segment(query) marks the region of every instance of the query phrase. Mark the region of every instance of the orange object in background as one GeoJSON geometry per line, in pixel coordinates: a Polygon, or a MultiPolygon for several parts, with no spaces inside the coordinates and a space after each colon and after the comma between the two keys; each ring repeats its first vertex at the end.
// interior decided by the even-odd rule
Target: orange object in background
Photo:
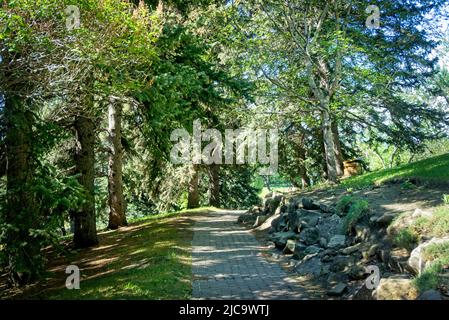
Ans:
{"type": "Polygon", "coordinates": [[[352,160],[350,161],[345,161],[343,162],[344,166],[344,176],[347,177],[355,176],[360,175],[363,173],[363,168],[360,160],[352,160]]]}

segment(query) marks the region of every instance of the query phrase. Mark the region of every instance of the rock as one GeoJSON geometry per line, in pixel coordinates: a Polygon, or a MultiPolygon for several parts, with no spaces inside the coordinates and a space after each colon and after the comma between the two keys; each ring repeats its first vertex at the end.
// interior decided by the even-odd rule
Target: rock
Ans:
{"type": "Polygon", "coordinates": [[[407,228],[413,224],[417,219],[422,218],[431,218],[433,215],[433,213],[425,211],[418,209],[417,209],[412,213],[410,213],[401,215],[395,220],[393,222],[387,229],[387,234],[391,237],[395,236],[396,235],[402,230],[407,228]]]}
{"type": "Polygon", "coordinates": [[[297,236],[294,232],[275,232],[277,233],[273,233],[270,237],[270,241],[271,240],[275,243],[276,247],[281,248],[279,249],[284,249],[286,245],[288,240],[293,239],[297,236]]]}
{"type": "Polygon", "coordinates": [[[379,251],[380,247],[378,244],[374,244],[367,250],[363,252],[362,253],[363,258],[366,260],[368,260],[373,257],[376,256],[378,251],[379,251]]]}
{"type": "Polygon", "coordinates": [[[252,207],[248,210],[247,214],[255,214],[257,215],[262,213],[263,211],[264,210],[260,207],[258,206],[254,206],[252,207]]]}
{"type": "Polygon", "coordinates": [[[368,275],[365,268],[359,265],[355,265],[350,267],[348,272],[347,272],[349,279],[354,280],[362,280],[366,279],[368,275]]]}
{"type": "Polygon", "coordinates": [[[304,209],[309,210],[319,210],[320,208],[320,206],[314,202],[314,200],[310,198],[306,197],[305,196],[302,200],[302,204],[304,209]]]}
{"type": "Polygon", "coordinates": [[[283,251],[284,253],[289,254],[289,253],[294,254],[299,257],[299,256],[303,256],[302,257],[306,255],[304,252],[307,247],[299,242],[298,240],[292,239],[288,239],[285,247],[283,251]]]}
{"type": "Polygon", "coordinates": [[[280,217],[281,216],[272,215],[274,216],[269,216],[260,226],[256,228],[258,231],[262,231],[269,230],[272,232],[274,232],[281,231],[277,229],[279,223],[280,217]]]}
{"type": "MultiPolygon", "coordinates": [[[[287,226],[286,217],[285,215],[273,215],[275,216],[271,216],[267,221],[271,221],[270,225],[273,231],[275,232],[279,232],[284,231],[284,230],[286,227],[287,226]]],[[[266,224],[263,226],[266,227],[266,224]]]]}
{"type": "Polygon", "coordinates": [[[268,215],[272,215],[276,213],[276,211],[281,204],[281,203],[284,199],[284,196],[280,194],[273,194],[272,197],[265,198],[264,203],[264,214],[268,215]]]}
{"type": "Polygon", "coordinates": [[[418,300],[443,300],[442,293],[436,290],[428,290],[424,292],[419,296],[418,300]]]}
{"type": "Polygon", "coordinates": [[[345,255],[350,255],[361,249],[362,244],[360,243],[357,244],[349,247],[347,247],[341,250],[341,253],[345,255]]]}
{"type": "Polygon", "coordinates": [[[376,289],[376,300],[416,300],[418,296],[418,292],[412,283],[412,280],[407,278],[392,277],[381,279],[379,285],[376,289]]]}
{"type": "Polygon", "coordinates": [[[321,262],[319,257],[315,254],[313,255],[309,255],[305,257],[304,258],[304,259],[297,263],[294,269],[299,274],[303,276],[305,276],[313,278],[318,277],[323,274],[323,267],[322,262],[321,262]]]}
{"type": "Polygon", "coordinates": [[[238,222],[244,224],[254,224],[257,218],[257,216],[250,214],[243,214],[238,217],[238,222]]]}
{"type": "Polygon", "coordinates": [[[256,228],[262,225],[262,224],[270,217],[266,215],[264,216],[257,216],[257,217],[253,225],[253,228],[256,228]]]}
{"type": "Polygon", "coordinates": [[[356,234],[355,239],[356,242],[363,242],[367,240],[369,238],[370,234],[370,230],[368,227],[361,225],[356,225],[354,229],[356,234]]]}
{"type": "Polygon", "coordinates": [[[323,249],[315,245],[310,245],[312,246],[308,246],[304,251],[304,252],[306,255],[319,253],[324,250],[323,249]]]}
{"type": "Polygon", "coordinates": [[[347,286],[343,283],[339,283],[328,291],[327,294],[330,296],[342,296],[347,289],[347,286]]]}
{"type": "Polygon", "coordinates": [[[319,232],[317,228],[309,228],[302,231],[299,236],[299,239],[307,245],[310,245],[308,246],[315,244],[319,241],[319,232]]]}
{"type": "Polygon", "coordinates": [[[335,213],[335,209],[334,207],[323,204],[320,204],[319,207],[321,208],[319,208],[321,212],[329,214],[333,214],[335,213]]]}
{"type": "Polygon", "coordinates": [[[431,261],[428,261],[424,254],[426,248],[432,245],[449,243],[449,237],[445,237],[443,238],[434,238],[429,241],[425,242],[421,244],[411,252],[410,257],[408,260],[408,266],[417,274],[422,273],[431,263],[431,261]]]}
{"type": "Polygon", "coordinates": [[[370,221],[383,227],[389,226],[396,217],[397,216],[396,214],[386,213],[380,216],[374,216],[370,218],[370,221]]]}
{"type": "Polygon", "coordinates": [[[408,260],[410,256],[410,254],[407,249],[400,248],[396,248],[388,252],[387,250],[382,250],[381,253],[381,258],[384,263],[392,270],[400,273],[404,273],[406,271],[411,271],[409,266],[408,265],[408,260]]]}
{"type": "Polygon", "coordinates": [[[311,228],[316,226],[317,225],[320,218],[320,213],[314,211],[310,211],[302,209],[298,209],[296,212],[288,214],[288,222],[290,230],[296,230],[300,231],[307,228],[311,228]]]}
{"type": "Polygon", "coordinates": [[[322,237],[319,239],[319,245],[324,248],[328,247],[327,246],[327,242],[326,238],[322,237]]]}
{"type": "Polygon", "coordinates": [[[330,267],[330,271],[335,272],[340,272],[344,271],[348,268],[354,264],[354,260],[352,257],[348,256],[337,256],[332,259],[332,264],[330,267]]]}
{"type": "Polygon", "coordinates": [[[336,235],[332,237],[327,245],[328,248],[335,249],[340,248],[345,246],[346,238],[346,236],[344,235],[336,235]]]}
{"type": "Polygon", "coordinates": [[[286,212],[291,213],[296,212],[297,209],[299,209],[300,199],[296,198],[291,198],[288,202],[286,212]]]}
{"type": "Polygon", "coordinates": [[[321,237],[323,237],[328,241],[334,236],[343,234],[342,230],[343,228],[343,224],[342,219],[337,215],[335,214],[330,217],[321,219],[316,226],[318,229],[321,237]]]}
{"type": "Polygon", "coordinates": [[[328,277],[327,278],[327,283],[331,285],[335,285],[339,283],[348,283],[349,279],[347,275],[346,274],[341,272],[336,272],[338,273],[330,273],[328,277]]]}
{"type": "Polygon", "coordinates": [[[352,300],[374,300],[373,293],[373,291],[367,288],[366,284],[364,283],[358,287],[352,297],[349,298],[352,300]]]}

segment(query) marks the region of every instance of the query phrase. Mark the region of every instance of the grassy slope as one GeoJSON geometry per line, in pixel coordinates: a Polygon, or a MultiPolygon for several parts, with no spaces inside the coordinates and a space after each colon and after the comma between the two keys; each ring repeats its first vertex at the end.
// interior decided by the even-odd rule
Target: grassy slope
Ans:
{"type": "Polygon", "coordinates": [[[348,188],[359,188],[369,186],[374,184],[378,185],[393,179],[399,179],[416,178],[425,181],[440,183],[449,183],[449,154],[439,156],[409,164],[400,166],[392,169],[382,170],[369,173],[359,176],[346,179],[342,181],[341,186],[348,188]]]}
{"type": "Polygon", "coordinates": [[[191,295],[191,265],[192,215],[204,213],[210,209],[203,209],[160,215],[132,223],[129,227],[116,231],[104,232],[99,235],[100,241],[99,247],[81,251],[73,251],[66,255],[52,259],[46,279],[18,294],[12,298],[41,299],[189,299],[191,295]],[[71,264],[79,266],[81,270],[81,290],[69,290],[65,288],[65,268],[71,264]]]}

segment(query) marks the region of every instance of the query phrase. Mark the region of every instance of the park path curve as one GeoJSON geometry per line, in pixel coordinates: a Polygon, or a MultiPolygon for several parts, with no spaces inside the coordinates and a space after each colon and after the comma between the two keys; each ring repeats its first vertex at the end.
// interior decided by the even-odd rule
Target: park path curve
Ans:
{"type": "Polygon", "coordinates": [[[299,299],[304,299],[304,292],[279,264],[270,262],[263,257],[261,245],[252,233],[244,227],[236,223],[240,211],[223,211],[219,210],[195,217],[194,234],[192,246],[193,299],[280,299],[284,300],[299,299]]]}

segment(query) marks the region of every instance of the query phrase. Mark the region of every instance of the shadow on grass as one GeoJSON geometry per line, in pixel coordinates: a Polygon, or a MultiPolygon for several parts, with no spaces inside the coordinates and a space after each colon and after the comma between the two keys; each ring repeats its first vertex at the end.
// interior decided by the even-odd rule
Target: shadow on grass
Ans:
{"type": "Polygon", "coordinates": [[[48,248],[45,253],[49,260],[47,271],[44,277],[40,281],[19,290],[2,290],[5,299],[188,299],[191,295],[191,248],[193,216],[203,214],[211,209],[206,209],[165,215],[161,217],[154,217],[134,223],[117,231],[106,231],[99,234],[100,246],[83,250],[70,250],[67,254],[59,255],[52,248],[48,248]],[[64,287],[67,276],[65,272],[67,265],[75,265],[80,268],[81,276],[81,290],[69,290],[64,287]]]}

